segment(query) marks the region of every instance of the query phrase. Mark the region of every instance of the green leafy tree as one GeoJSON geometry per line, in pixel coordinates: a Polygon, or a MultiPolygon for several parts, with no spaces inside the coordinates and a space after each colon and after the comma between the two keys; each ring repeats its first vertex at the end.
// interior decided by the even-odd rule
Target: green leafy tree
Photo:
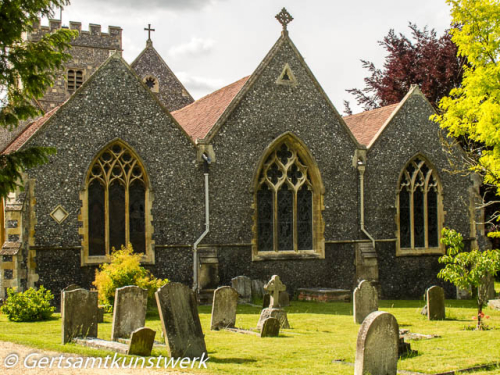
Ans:
{"type": "Polygon", "coordinates": [[[500,35],[500,0],[445,0],[451,7],[452,23],[459,26],[450,31],[453,41],[458,47],[458,55],[467,59],[468,65],[464,66],[464,71],[461,85],[453,89],[448,96],[441,99],[439,103],[440,113],[431,118],[436,121],[453,136],[461,140],[467,139],[471,145],[475,145],[469,154],[470,169],[481,174],[485,184],[493,184],[497,190],[500,186],[500,35]]]}
{"type": "MultiPolygon", "coordinates": [[[[66,52],[70,47],[70,42],[77,35],[76,31],[62,29],[46,35],[36,42],[28,42],[23,35],[32,31],[40,16],[52,16],[52,9],[69,4],[69,0],[5,0],[0,3],[0,125],[8,130],[12,130],[18,126],[21,121],[32,119],[44,113],[36,104],[36,99],[42,97],[48,88],[52,86],[58,71],[71,56],[66,52]]],[[[22,188],[21,179],[21,173],[30,168],[48,162],[48,156],[55,153],[55,149],[38,147],[27,149],[7,155],[0,155],[0,197],[4,197],[18,186],[22,188]]]]}
{"type": "Polygon", "coordinates": [[[454,230],[443,228],[441,241],[447,248],[446,254],[439,258],[439,262],[447,265],[438,273],[438,277],[450,282],[461,289],[468,290],[473,288],[477,288],[477,304],[478,308],[477,319],[477,330],[483,329],[482,320],[483,315],[482,310],[487,302],[487,292],[491,283],[493,283],[493,278],[500,270],[500,250],[491,250],[481,251],[477,249],[469,251],[464,251],[463,236],[454,230]]]}

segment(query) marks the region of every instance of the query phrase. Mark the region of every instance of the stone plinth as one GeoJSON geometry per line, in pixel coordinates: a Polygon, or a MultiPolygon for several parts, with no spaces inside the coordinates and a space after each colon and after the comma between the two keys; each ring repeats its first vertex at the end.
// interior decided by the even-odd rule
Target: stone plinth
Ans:
{"type": "Polygon", "coordinates": [[[350,302],[351,298],[351,291],[343,289],[317,288],[297,288],[298,294],[298,300],[305,301],[330,302],[339,302],[337,301],[346,302],[350,302]]]}
{"type": "Polygon", "coordinates": [[[261,331],[265,320],[271,317],[278,319],[280,323],[280,327],[284,329],[290,329],[290,326],[287,318],[287,314],[285,310],[277,308],[266,308],[262,310],[257,327],[261,331]]]}

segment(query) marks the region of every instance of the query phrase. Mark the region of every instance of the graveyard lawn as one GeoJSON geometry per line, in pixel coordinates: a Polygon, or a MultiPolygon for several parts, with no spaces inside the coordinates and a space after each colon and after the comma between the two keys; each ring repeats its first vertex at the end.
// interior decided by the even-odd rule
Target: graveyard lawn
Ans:
{"type": "MultiPolygon", "coordinates": [[[[338,359],[354,364],[357,334],[360,326],[352,321],[352,303],[324,303],[292,301],[291,306],[286,308],[292,330],[281,330],[279,338],[267,338],[225,331],[210,331],[211,306],[199,306],[201,321],[210,358],[207,370],[193,371],[199,373],[258,374],[318,374],[327,373],[353,375],[354,367],[331,362],[338,359]]],[[[398,362],[398,369],[423,373],[432,374],[487,364],[496,363],[500,366],[500,312],[485,308],[485,314],[490,316],[485,323],[492,329],[478,332],[464,328],[474,326],[476,322],[472,318],[476,312],[475,301],[446,300],[446,321],[429,321],[419,313],[423,305],[423,301],[389,301],[381,300],[379,309],[395,315],[401,329],[408,329],[413,333],[438,335],[442,338],[416,341],[410,340],[412,349],[418,350],[418,355],[402,359],[398,362]]],[[[9,322],[5,315],[0,315],[0,340],[9,341],[42,349],[92,356],[107,356],[109,352],[81,347],[74,344],[61,345],[61,322],[59,314],[55,314],[53,319],[47,322],[25,323],[9,322]]],[[[240,304],[237,311],[236,327],[248,329],[256,326],[261,308],[240,304]]],[[[105,323],[99,324],[99,338],[110,340],[111,336],[111,314],[106,314],[105,323]]],[[[160,338],[160,322],[157,312],[148,312],[146,326],[157,331],[156,339],[160,338]]],[[[500,374],[499,366],[473,374],[500,374]]],[[[155,348],[152,355],[166,355],[166,350],[155,348]]]]}

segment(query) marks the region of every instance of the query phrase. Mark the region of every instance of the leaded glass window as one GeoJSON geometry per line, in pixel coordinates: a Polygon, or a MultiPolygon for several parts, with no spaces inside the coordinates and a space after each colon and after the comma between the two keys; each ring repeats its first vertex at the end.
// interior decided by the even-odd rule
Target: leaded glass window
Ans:
{"type": "Polygon", "coordinates": [[[257,207],[257,237],[258,251],[288,251],[313,250],[313,186],[310,178],[308,166],[304,163],[297,151],[288,142],[282,142],[274,150],[263,164],[259,177],[256,195],[257,207]]]}
{"type": "Polygon", "coordinates": [[[87,181],[88,207],[88,234],[89,256],[103,256],[108,254],[112,248],[118,249],[131,242],[135,252],[146,253],[146,217],[145,212],[147,188],[147,183],[144,169],[130,149],[120,142],[117,142],[105,149],[94,162],[90,170],[87,181]]]}
{"type": "Polygon", "coordinates": [[[439,234],[440,230],[439,211],[439,185],[436,173],[424,159],[420,157],[416,157],[408,163],[404,171],[399,184],[398,210],[399,218],[399,242],[400,248],[413,249],[417,249],[434,248],[439,247],[439,234]]]}

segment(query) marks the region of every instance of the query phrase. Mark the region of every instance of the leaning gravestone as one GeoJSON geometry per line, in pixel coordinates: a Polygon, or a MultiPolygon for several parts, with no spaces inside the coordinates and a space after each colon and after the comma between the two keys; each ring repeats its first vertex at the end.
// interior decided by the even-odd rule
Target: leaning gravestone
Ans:
{"type": "Polygon", "coordinates": [[[279,336],[280,324],[279,320],[275,318],[271,317],[264,320],[261,331],[261,337],[277,337],[279,336]]]}
{"type": "Polygon", "coordinates": [[[211,330],[219,330],[225,328],[234,328],[236,319],[236,312],[239,296],[237,291],[231,287],[227,286],[217,288],[214,293],[211,318],[211,330]]]}
{"type": "Polygon", "coordinates": [[[150,356],[153,348],[156,331],[146,327],[142,327],[132,332],[130,338],[130,342],[128,352],[129,355],[150,356]]]}
{"type": "Polygon", "coordinates": [[[354,319],[355,323],[361,324],[366,317],[371,313],[378,310],[378,293],[376,288],[368,281],[362,280],[354,291],[353,294],[353,311],[354,319]]]}
{"type": "Polygon", "coordinates": [[[129,338],[132,332],[144,326],[146,316],[148,291],[137,286],[125,286],[127,287],[117,288],[115,294],[115,302],[113,314],[112,334],[111,336],[114,341],[118,340],[118,338],[129,338]]]}
{"type": "Polygon", "coordinates": [[[355,364],[355,375],[397,375],[399,334],[399,327],[397,321],[394,316],[386,312],[381,311],[377,311],[368,315],[363,322],[358,333],[355,364]]]}
{"type": "Polygon", "coordinates": [[[250,278],[245,276],[240,276],[233,278],[231,281],[231,286],[237,291],[240,296],[240,301],[242,302],[249,303],[251,302],[252,294],[252,283],[250,278]]]}
{"type": "Polygon", "coordinates": [[[262,329],[263,324],[266,319],[272,317],[277,318],[280,322],[281,328],[288,329],[290,328],[289,323],[287,317],[286,311],[280,308],[279,301],[279,294],[285,291],[286,287],[281,281],[278,275],[273,275],[270,281],[266,284],[264,288],[270,295],[270,303],[268,308],[264,308],[261,313],[257,327],[258,329],[262,329]]]}
{"type": "Polygon", "coordinates": [[[186,286],[180,283],[171,282],[161,287],[155,294],[161,321],[162,328],[170,357],[178,358],[181,357],[186,357],[190,358],[207,356],[207,352],[197,308],[197,302],[194,293],[186,286]]]}
{"type": "Polygon", "coordinates": [[[433,286],[426,290],[427,312],[428,320],[441,320],[445,319],[445,302],[444,289],[438,286],[433,286]]]}
{"type": "Polygon", "coordinates": [[[88,291],[84,289],[75,289],[77,290],[63,292],[62,299],[62,309],[61,313],[62,327],[62,343],[65,344],[69,342],[74,338],[79,337],[97,337],[98,331],[98,296],[97,291],[88,291]]]}

